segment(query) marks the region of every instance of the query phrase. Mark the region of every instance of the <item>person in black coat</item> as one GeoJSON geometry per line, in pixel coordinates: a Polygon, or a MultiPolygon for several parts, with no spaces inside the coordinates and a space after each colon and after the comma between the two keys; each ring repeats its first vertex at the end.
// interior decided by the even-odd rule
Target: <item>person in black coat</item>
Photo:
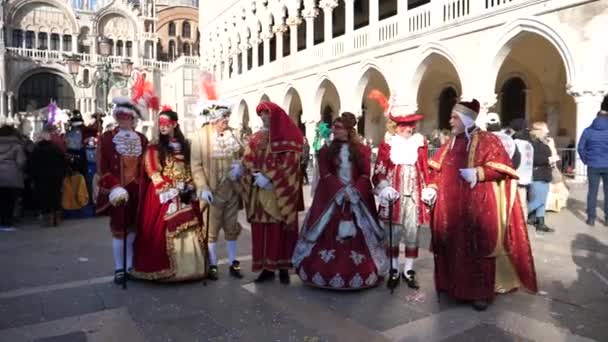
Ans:
{"type": "Polygon", "coordinates": [[[68,169],[67,160],[63,151],[55,144],[51,140],[50,130],[46,129],[41,134],[41,139],[35,146],[31,156],[30,163],[32,179],[34,184],[34,192],[39,201],[39,205],[42,213],[50,226],[57,226],[61,216],[61,204],[63,181],[68,169]]]}
{"type": "Polygon", "coordinates": [[[531,192],[531,199],[528,204],[528,222],[534,225],[539,232],[552,232],[555,230],[545,225],[545,210],[546,202],[549,191],[549,187],[552,180],[552,173],[551,164],[549,159],[552,154],[550,147],[541,140],[546,137],[549,131],[546,123],[538,122],[533,124],[532,129],[530,132],[531,142],[534,151],[533,156],[533,168],[532,183],[530,188],[531,192]]]}

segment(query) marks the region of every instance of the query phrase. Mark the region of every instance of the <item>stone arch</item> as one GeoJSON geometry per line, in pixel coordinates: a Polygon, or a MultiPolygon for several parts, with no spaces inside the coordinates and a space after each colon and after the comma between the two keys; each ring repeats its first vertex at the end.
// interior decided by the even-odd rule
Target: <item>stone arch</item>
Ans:
{"type": "MultiPolygon", "coordinates": [[[[339,115],[341,106],[341,99],[338,91],[334,83],[325,75],[320,77],[316,90],[314,99],[315,103],[312,110],[318,110],[319,114],[318,118],[323,121],[330,123],[332,119],[339,115]]],[[[307,117],[314,117],[314,115],[307,115],[307,117]]]]}
{"type": "Polygon", "coordinates": [[[405,89],[416,89],[416,91],[412,93],[414,99],[418,99],[418,94],[419,86],[428,68],[433,63],[433,58],[439,57],[448,61],[452,66],[456,72],[457,76],[461,74],[459,66],[454,54],[446,47],[438,43],[428,43],[420,48],[420,54],[416,64],[415,62],[416,68],[413,73],[413,76],[410,82],[410,86],[405,89]]]}
{"type": "Polygon", "coordinates": [[[250,118],[249,107],[245,99],[242,99],[239,103],[237,111],[238,119],[241,130],[243,128],[247,128],[251,127],[250,124],[250,118]]]}
{"type": "Polygon", "coordinates": [[[564,64],[566,75],[567,84],[572,84],[576,76],[575,63],[571,52],[566,43],[559,33],[554,29],[546,24],[536,19],[526,18],[522,18],[516,20],[505,26],[504,30],[497,42],[491,46],[497,47],[497,50],[491,52],[490,66],[487,75],[495,80],[498,76],[499,71],[504,62],[519,38],[525,33],[534,34],[543,38],[555,48],[559,54],[564,64]]]}
{"type": "Polygon", "coordinates": [[[263,93],[260,97],[260,101],[258,102],[271,101],[269,96],[265,93],[263,93]]]}
{"type": "Polygon", "coordinates": [[[454,57],[446,48],[438,44],[428,44],[422,51],[420,62],[417,65],[413,76],[411,80],[410,88],[415,97],[406,99],[406,104],[415,103],[417,108],[417,112],[423,114],[424,118],[419,125],[421,132],[426,134],[436,129],[445,128],[445,108],[442,108],[442,102],[441,94],[448,87],[452,87],[459,97],[462,95],[462,82],[458,66],[454,57]]]}
{"type": "Polygon", "coordinates": [[[12,23],[18,22],[21,18],[19,18],[21,10],[29,10],[39,4],[49,5],[58,9],[66,16],[69,22],[71,29],[71,31],[75,33],[79,31],[79,25],[71,6],[68,5],[72,2],[69,2],[53,0],[40,0],[32,2],[31,0],[21,0],[13,3],[9,8],[7,12],[7,18],[12,18],[12,23]]]}
{"type": "Polygon", "coordinates": [[[284,96],[283,107],[289,116],[293,119],[296,124],[301,124],[302,117],[303,113],[303,107],[301,97],[298,91],[294,87],[290,85],[284,96]]]}
{"type": "Polygon", "coordinates": [[[105,25],[111,20],[118,18],[122,18],[128,22],[128,26],[123,28],[119,32],[114,32],[110,33],[116,37],[128,38],[133,39],[138,36],[138,26],[136,20],[132,16],[125,12],[121,10],[117,9],[109,9],[99,13],[94,20],[97,35],[111,37],[105,31],[105,25]]]}
{"type": "MultiPolygon", "coordinates": [[[[70,77],[64,73],[58,70],[50,68],[37,68],[23,74],[13,82],[14,89],[16,89],[16,99],[25,99],[32,98],[29,96],[21,96],[23,91],[27,91],[21,87],[29,82],[31,78],[41,76],[47,74],[52,75],[58,78],[61,84],[68,85],[70,89],[66,90],[71,96],[65,100],[71,103],[57,103],[60,107],[72,109],[76,108],[76,100],[81,94],[80,89],[74,85],[70,77]]],[[[19,111],[26,110],[21,107],[27,107],[27,103],[17,103],[16,108],[19,111]]],[[[49,103],[37,103],[33,109],[38,109],[48,104],[49,103]]],[[[51,100],[45,96],[41,100],[42,102],[51,100]]],[[[45,88],[41,86],[35,88],[42,90],[45,88]]]]}
{"type": "Polygon", "coordinates": [[[554,29],[535,19],[519,19],[506,26],[498,41],[496,50],[491,52],[487,76],[490,83],[497,91],[498,102],[494,109],[499,111],[504,107],[502,102],[503,94],[502,89],[506,81],[516,76],[520,78],[526,86],[521,96],[526,104],[518,107],[525,112],[513,114],[511,108],[505,113],[503,120],[506,125],[514,118],[524,118],[530,121],[547,121],[551,134],[555,135],[564,130],[566,135],[574,139],[576,135],[576,105],[567,90],[576,80],[575,66],[570,50],[560,35],[554,29]],[[534,56],[529,52],[534,49],[534,56]]]}
{"type": "Polygon", "coordinates": [[[375,100],[369,99],[369,95],[372,90],[378,90],[383,93],[386,98],[390,99],[393,95],[388,81],[385,75],[375,65],[364,69],[365,70],[359,79],[357,86],[357,91],[355,99],[361,110],[361,117],[359,118],[358,129],[359,134],[370,140],[377,147],[383,138],[386,128],[386,119],[383,108],[375,100]]]}

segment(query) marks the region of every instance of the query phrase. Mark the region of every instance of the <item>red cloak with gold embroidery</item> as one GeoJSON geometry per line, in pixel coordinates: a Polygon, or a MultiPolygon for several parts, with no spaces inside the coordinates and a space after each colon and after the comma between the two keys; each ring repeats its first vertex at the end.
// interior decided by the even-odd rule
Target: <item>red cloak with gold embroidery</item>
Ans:
{"type": "Polygon", "coordinates": [[[444,144],[429,162],[431,169],[431,187],[437,188],[437,196],[432,221],[432,250],[435,255],[435,279],[437,291],[446,292],[451,296],[463,300],[491,300],[496,293],[505,293],[522,286],[533,292],[537,291],[536,274],[525,222],[517,195],[516,173],[511,165],[511,161],[498,138],[491,133],[476,131],[471,135],[470,146],[465,134],[454,137],[444,144]],[[473,189],[459,174],[459,169],[476,168],[478,182],[473,189]]]}
{"type": "Polygon", "coordinates": [[[290,117],[276,104],[269,102],[263,102],[258,105],[257,112],[267,109],[270,113],[270,129],[259,131],[252,135],[245,150],[242,162],[245,170],[241,182],[247,217],[252,229],[252,268],[254,272],[264,270],[271,271],[290,268],[292,255],[298,236],[298,211],[303,210],[302,201],[302,177],[299,165],[303,144],[303,136],[290,117]],[[272,182],[272,189],[263,189],[254,185],[253,172],[260,172],[272,182]]]}

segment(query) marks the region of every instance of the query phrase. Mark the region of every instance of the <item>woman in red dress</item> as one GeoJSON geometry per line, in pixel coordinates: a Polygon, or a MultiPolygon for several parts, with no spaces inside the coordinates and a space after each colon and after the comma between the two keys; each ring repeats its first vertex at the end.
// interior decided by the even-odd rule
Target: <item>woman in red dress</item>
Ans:
{"type": "Polygon", "coordinates": [[[301,280],[312,286],[340,290],[356,290],[375,286],[386,273],[389,265],[384,246],[384,232],[378,223],[370,178],[371,164],[371,150],[357,141],[356,126],[356,117],[351,113],[344,113],[335,120],[332,127],[334,138],[331,144],[322,148],[318,155],[318,161],[320,177],[312,205],[305,220],[293,257],[293,263],[301,280]]]}
{"type": "Polygon", "coordinates": [[[178,115],[168,107],[164,107],[159,116],[159,128],[160,134],[158,143],[149,145],[145,154],[145,170],[148,180],[143,188],[144,193],[135,243],[134,268],[132,275],[141,279],[165,281],[176,281],[202,279],[206,272],[204,244],[201,243],[203,235],[198,202],[196,198],[189,163],[189,147],[177,123],[178,115]]]}

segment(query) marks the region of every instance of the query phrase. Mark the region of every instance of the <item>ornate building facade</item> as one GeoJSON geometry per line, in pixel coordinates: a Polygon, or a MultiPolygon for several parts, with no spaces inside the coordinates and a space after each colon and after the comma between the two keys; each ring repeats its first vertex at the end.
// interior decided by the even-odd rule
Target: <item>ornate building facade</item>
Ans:
{"type": "MultiPolygon", "coordinates": [[[[2,2],[1,13],[4,34],[0,38],[0,122],[13,121],[28,133],[40,128],[45,116],[40,112],[52,99],[63,109],[80,109],[86,117],[94,112],[107,111],[108,102],[114,96],[127,94],[135,74],[144,72],[153,81],[163,102],[169,104],[182,113],[196,101],[194,94],[195,80],[199,74],[198,0],[165,1],[99,0],[11,0],[2,2]],[[74,69],[69,60],[77,60],[78,68],[74,69]]],[[[144,130],[152,123],[145,119],[142,125],[144,130]]],[[[186,114],[187,123],[193,124],[186,114]]]]}
{"type": "Polygon", "coordinates": [[[553,135],[573,143],[598,112],[603,95],[608,92],[608,46],[604,41],[604,32],[608,32],[608,2],[598,0],[349,0],[242,0],[226,2],[206,2],[200,6],[202,67],[213,73],[220,82],[220,93],[239,105],[235,120],[248,121],[259,99],[269,99],[285,107],[293,119],[305,125],[309,139],[314,135],[314,124],[344,111],[353,112],[361,118],[360,133],[375,143],[383,138],[385,121],[377,104],[368,100],[367,94],[375,88],[394,98],[395,104],[426,115],[421,128],[424,133],[447,127],[452,104],[459,99],[477,98],[482,104],[482,113],[498,112],[506,123],[519,116],[531,121],[548,121],[553,135]]]}

